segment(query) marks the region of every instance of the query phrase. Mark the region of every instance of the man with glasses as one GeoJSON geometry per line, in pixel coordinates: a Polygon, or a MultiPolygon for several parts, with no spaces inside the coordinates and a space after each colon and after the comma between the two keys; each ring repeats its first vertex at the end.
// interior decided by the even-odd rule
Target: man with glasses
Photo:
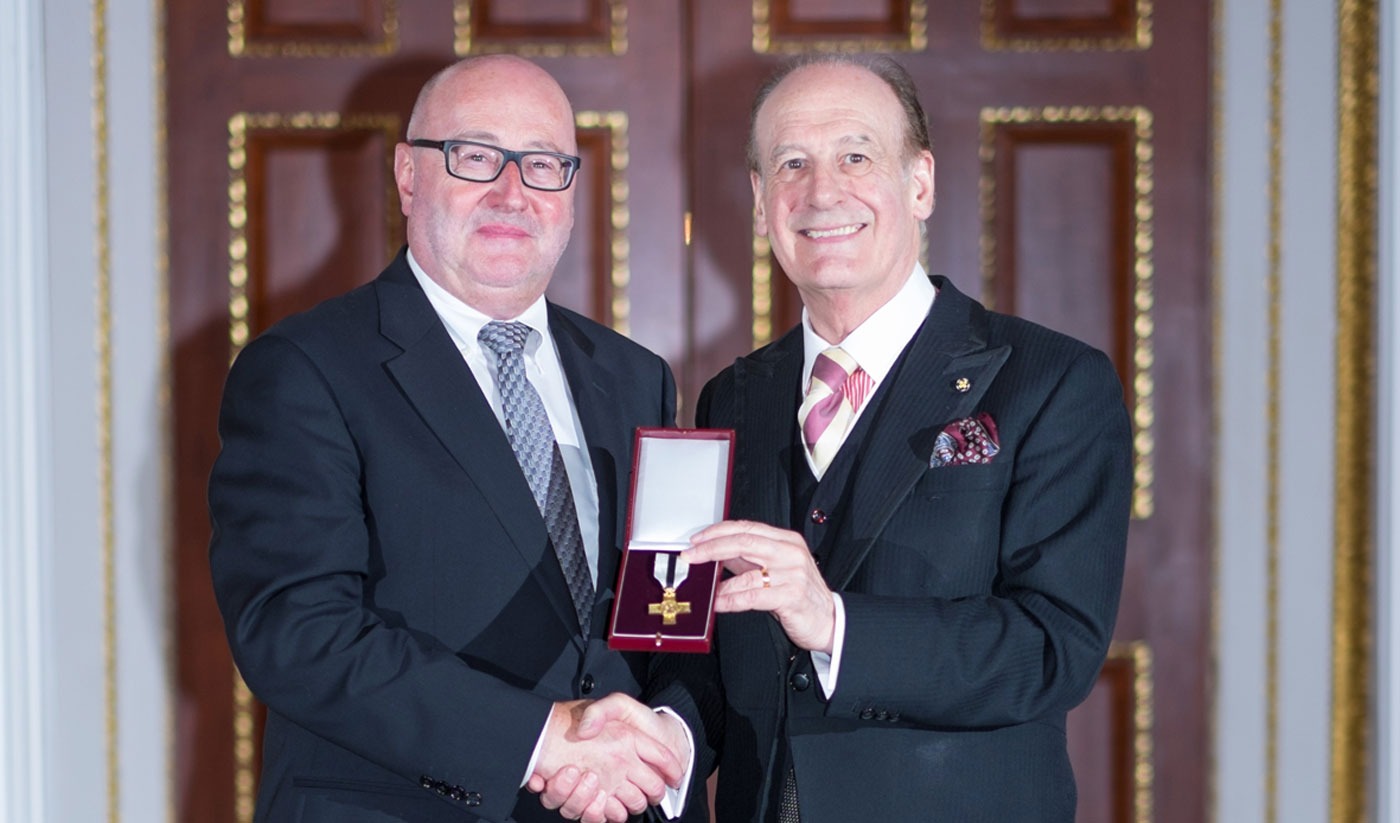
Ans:
{"type": "Polygon", "coordinates": [[[673,424],[675,385],[665,362],[631,341],[542,297],[574,225],[573,179],[580,166],[570,103],[550,75],[519,57],[493,56],[463,61],[440,72],[422,88],[393,168],[409,244],[372,283],[277,324],[245,348],[230,371],[220,421],[222,448],[211,479],[212,577],[234,657],[250,689],[269,708],[256,817],[274,821],[529,821],[558,818],[524,787],[528,779],[586,780],[590,806],[563,810],[576,818],[624,820],[682,784],[691,745],[680,721],[635,704],[648,660],[606,649],[605,629],[617,567],[633,428],[673,424]],[[573,728],[586,701],[600,698],[621,718],[583,742],[573,728]]]}

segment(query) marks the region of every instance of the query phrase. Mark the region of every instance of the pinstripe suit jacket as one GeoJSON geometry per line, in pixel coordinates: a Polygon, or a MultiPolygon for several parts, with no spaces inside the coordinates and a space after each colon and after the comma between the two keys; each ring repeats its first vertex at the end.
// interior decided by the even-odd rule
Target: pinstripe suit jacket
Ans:
{"type": "MultiPolygon", "coordinates": [[[[856,455],[845,495],[823,525],[801,518],[809,547],[826,546],[821,572],[846,605],[847,625],[837,688],[828,697],[816,683],[809,654],[793,649],[775,620],[763,612],[719,616],[714,654],[704,658],[658,657],[652,688],[686,709],[719,767],[718,821],[775,821],[781,752],[789,748],[805,823],[863,820],[992,821],[1072,821],[1076,794],[1065,742],[1065,713],[1089,694],[1113,632],[1123,570],[1131,483],[1130,432],[1120,384],[1106,355],[1078,341],[1025,321],[993,313],[935,276],[940,295],[889,379],[856,455]],[[929,468],[934,439],[947,424],[978,412],[989,412],[999,429],[1001,451],[990,464],[929,468]]],[[[738,430],[731,516],[790,528],[795,417],[801,391],[802,337],[799,329],[740,360],[708,383],[698,405],[698,424],[738,430]]]]}

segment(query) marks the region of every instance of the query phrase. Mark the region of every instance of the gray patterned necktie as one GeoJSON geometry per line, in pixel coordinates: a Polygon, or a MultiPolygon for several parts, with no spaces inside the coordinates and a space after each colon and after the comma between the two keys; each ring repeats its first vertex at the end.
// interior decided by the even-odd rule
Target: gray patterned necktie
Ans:
{"type": "Polygon", "coordinates": [[[782,789],[778,819],[780,823],[800,823],[799,806],[794,771],[790,769],[786,774],[783,784],[782,789]]]}
{"type": "Polygon", "coordinates": [[[583,636],[588,638],[595,595],[567,473],[542,400],[526,376],[523,349],[531,330],[525,323],[492,321],[486,324],[478,334],[478,341],[497,356],[497,381],[501,396],[507,436],[545,522],[549,536],[569,587],[583,636]]]}

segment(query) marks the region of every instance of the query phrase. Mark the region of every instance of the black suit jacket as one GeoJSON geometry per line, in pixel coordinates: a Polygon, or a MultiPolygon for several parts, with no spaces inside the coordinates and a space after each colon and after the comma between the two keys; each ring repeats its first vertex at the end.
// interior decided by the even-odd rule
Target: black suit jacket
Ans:
{"type": "MultiPolygon", "coordinates": [[[[658,657],[654,688],[688,713],[720,763],[716,815],[723,822],[775,820],[784,749],[790,749],[804,823],[863,820],[980,821],[1072,821],[1076,791],[1065,743],[1065,714],[1088,694],[1107,652],[1119,598],[1129,512],[1131,444],[1120,384],[1106,356],[1082,343],[1027,322],[988,311],[936,277],[939,294],[929,316],[866,413],[875,414],[858,449],[846,498],[823,518],[802,518],[809,547],[826,546],[821,565],[827,584],[844,598],[847,623],[837,688],[824,696],[807,653],[793,648],[775,620],[763,612],[719,616],[711,658],[658,657]],[[979,412],[990,413],[999,431],[1001,451],[990,464],[929,468],[934,439],[947,424],[979,412]]],[[[707,385],[698,405],[698,425],[738,429],[731,517],[791,527],[795,426],[803,359],[801,330],[736,362],[707,385]]]]}
{"type": "MultiPolygon", "coordinates": [[[[582,639],[566,583],[532,494],[488,402],[401,254],[374,282],[275,325],[243,350],[228,376],[220,422],[222,446],[210,483],[212,580],[234,658],[251,691],[269,707],[257,818],[272,821],[525,821],[557,818],[518,787],[553,701],[618,692],[638,694],[646,658],[608,651],[603,636],[582,639]]],[[[618,560],[618,525],[624,521],[633,427],[673,424],[675,383],[664,361],[621,336],[572,312],[550,305],[549,323],[582,425],[598,486],[600,563],[594,627],[606,626],[618,560]]]]}

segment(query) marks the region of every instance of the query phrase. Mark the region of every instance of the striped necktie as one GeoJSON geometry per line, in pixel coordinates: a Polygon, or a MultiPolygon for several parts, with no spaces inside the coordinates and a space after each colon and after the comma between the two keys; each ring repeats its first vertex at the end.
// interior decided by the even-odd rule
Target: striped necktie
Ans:
{"type": "Polygon", "coordinates": [[[853,425],[859,410],[873,387],[873,379],[841,347],[831,347],[819,354],[814,362],[808,391],[798,413],[798,421],[818,479],[822,476],[839,450],[853,425]]]}
{"type": "Polygon", "coordinates": [[[497,380],[500,391],[508,439],[544,518],[548,534],[567,581],[583,636],[588,638],[595,593],[566,470],[543,403],[537,391],[526,377],[523,350],[531,329],[524,323],[491,321],[480,330],[478,341],[497,356],[497,380]]]}

